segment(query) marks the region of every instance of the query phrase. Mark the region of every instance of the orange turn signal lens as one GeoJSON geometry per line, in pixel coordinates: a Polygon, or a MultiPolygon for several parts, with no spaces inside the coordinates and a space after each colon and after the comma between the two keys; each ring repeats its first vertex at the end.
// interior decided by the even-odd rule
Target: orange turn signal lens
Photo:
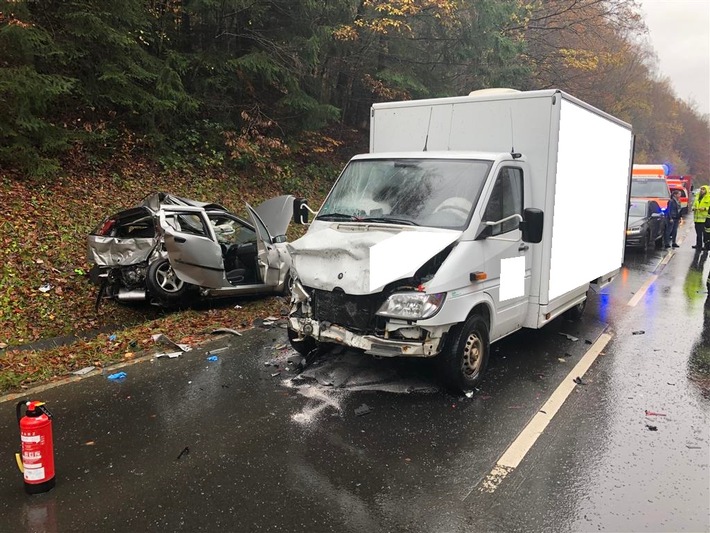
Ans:
{"type": "Polygon", "coordinates": [[[471,282],[478,281],[482,281],[487,279],[487,274],[481,271],[477,271],[475,272],[470,273],[470,280],[471,282]]]}

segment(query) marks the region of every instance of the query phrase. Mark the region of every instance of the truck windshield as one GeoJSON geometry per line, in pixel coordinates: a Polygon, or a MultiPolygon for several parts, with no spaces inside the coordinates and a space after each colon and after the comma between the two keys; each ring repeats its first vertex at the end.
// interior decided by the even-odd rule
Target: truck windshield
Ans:
{"type": "Polygon", "coordinates": [[[343,220],[381,222],[455,229],[462,229],[466,226],[479,196],[492,162],[479,160],[403,159],[389,160],[352,160],[345,169],[319,212],[317,220],[343,220]]]}
{"type": "Polygon", "coordinates": [[[635,178],[632,180],[631,193],[632,198],[633,197],[669,198],[669,194],[668,187],[664,179],[643,179],[635,178]]]}

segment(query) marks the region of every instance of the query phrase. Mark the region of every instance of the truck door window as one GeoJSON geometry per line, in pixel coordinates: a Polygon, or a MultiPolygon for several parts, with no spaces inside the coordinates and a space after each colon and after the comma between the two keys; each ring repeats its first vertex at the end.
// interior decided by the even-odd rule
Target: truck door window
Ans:
{"type": "MultiPolygon", "coordinates": [[[[483,220],[494,222],[502,219],[514,214],[523,214],[523,177],[521,168],[510,168],[502,168],[499,174],[496,181],[484,215],[483,220]]],[[[491,227],[491,235],[497,235],[517,229],[519,225],[519,220],[513,219],[491,227]]]]}

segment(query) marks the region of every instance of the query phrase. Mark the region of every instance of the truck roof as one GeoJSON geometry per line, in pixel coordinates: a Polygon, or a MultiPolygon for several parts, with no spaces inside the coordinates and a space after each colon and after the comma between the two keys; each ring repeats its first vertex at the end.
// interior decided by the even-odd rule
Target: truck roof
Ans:
{"type": "MultiPolygon", "coordinates": [[[[419,151],[417,152],[379,152],[364,154],[360,154],[353,157],[352,160],[376,159],[462,159],[479,160],[494,161],[498,159],[512,159],[511,153],[491,152],[465,151],[419,151]]],[[[524,156],[515,158],[517,160],[525,160],[524,156]]]]}

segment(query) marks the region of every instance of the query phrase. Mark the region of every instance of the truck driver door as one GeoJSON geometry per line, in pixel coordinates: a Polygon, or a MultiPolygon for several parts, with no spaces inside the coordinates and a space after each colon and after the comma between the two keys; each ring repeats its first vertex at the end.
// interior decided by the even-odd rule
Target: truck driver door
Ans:
{"type": "Polygon", "coordinates": [[[483,223],[489,228],[483,246],[487,277],[486,290],[494,301],[498,311],[492,336],[498,338],[520,328],[526,316],[531,285],[532,252],[529,245],[522,241],[522,232],[519,228],[520,219],[512,215],[523,215],[524,203],[524,177],[522,167],[502,166],[499,171],[484,212],[483,223]],[[490,224],[504,220],[496,224],[490,224]]]}

